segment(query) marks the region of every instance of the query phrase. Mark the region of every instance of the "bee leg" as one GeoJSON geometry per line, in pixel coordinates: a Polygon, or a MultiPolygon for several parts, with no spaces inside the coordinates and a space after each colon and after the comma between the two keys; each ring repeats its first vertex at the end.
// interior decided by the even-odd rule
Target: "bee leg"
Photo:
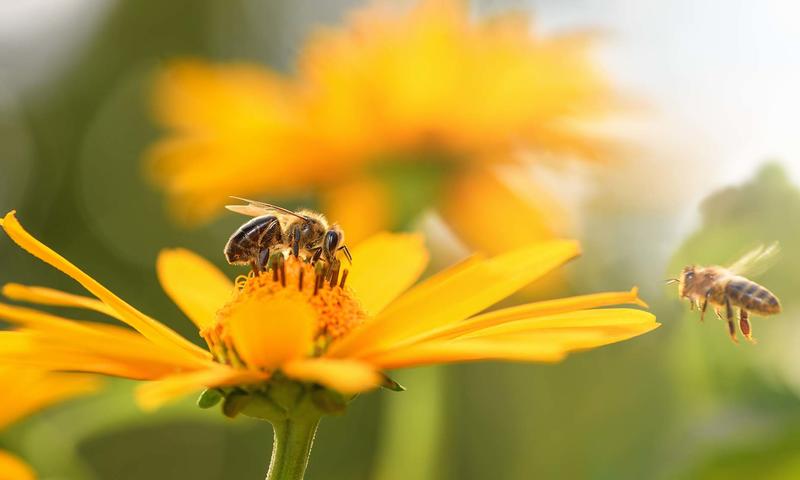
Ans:
{"type": "Polygon", "coordinates": [[[299,257],[300,239],[300,230],[296,228],[293,232],[292,245],[292,253],[293,253],[295,257],[299,257]]]}
{"type": "Polygon", "coordinates": [[[719,309],[715,307],[714,310],[716,315],[719,320],[723,320],[723,317],[719,309]]]}
{"type": "Polygon", "coordinates": [[[739,322],[740,330],[742,334],[746,339],[752,343],[756,343],[756,340],[752,337],[752,333],[751,326],[749,319],[749,312],[744,309],[740,309],[739,322]]]}
{"type": "Polygon", "coordinates": [[[269,262],[270,253],[268,248],[260,250],[258,257],[258,265],[259,272],[265,271],[269,262]]]}
{"type": "Polygon", "coordinates": [[[251,268],[254,276],[258,276],[260,273],[259,267],[258,263],[254,260],[253,259],[250,263],[251,268]]]}
{"type": "Polygon", "coordinates": [[[311,263],[313,264],[317,262],[321,256],[323,250],[321,246],[313,250],[313,253],[310,262],[311,263]]]}
{"type": "Polygon", "coordinates": [[[690,310],[692,310],[693,311],[695,307],[695,303],[693,299],[689,299],[690,310]]]}
{"type": "Polygon", "coordinates": [[[734,319],[734,312],[732,307],[728,298],[726,297],[725,301],[726,313],[726,317],[728,324],[729,333],[731,340],[735,343],[739,343],[736,337],[736,333],[734,319]]]}
{"type": "Polygon", "coordinates": [[[700,309],[701,314],[700,315],[700,321],[703,322],[704,320],[704,316],[707,309],[709,296],[710,296],[710,290],[705,296],[704,300],[700,309]]]}

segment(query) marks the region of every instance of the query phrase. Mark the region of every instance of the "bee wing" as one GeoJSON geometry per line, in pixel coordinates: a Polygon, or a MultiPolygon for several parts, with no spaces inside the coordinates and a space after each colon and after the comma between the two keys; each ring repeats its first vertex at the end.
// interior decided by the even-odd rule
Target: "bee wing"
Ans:
{"type": "Polygon", "coordinates": [[[287,209],[274,205],[253,200],[232,196],[231,198],[247,202],[247,205],[226,205],[225,209],[238,213],[249,216],[257,217],[262,215],[273,214],[279,217],[282,217],[287,215],[296,217],[301,219],[305,219],[302,215],[287,209]]]}
{"type": "Polygon", "coordinates": [[[780,250],[778,242],[774,242],[768,246],[760,245],[745,254],[727,268],[732,272],[739,275],[756,276],[763,273],[773,265],[777,259],[780,250]]]}

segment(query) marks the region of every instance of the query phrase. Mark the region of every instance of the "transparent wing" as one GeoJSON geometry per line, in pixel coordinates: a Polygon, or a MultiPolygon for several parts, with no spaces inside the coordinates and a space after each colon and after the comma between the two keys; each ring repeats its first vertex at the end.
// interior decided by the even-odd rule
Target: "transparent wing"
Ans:
{"type": "Polygon", "coordinates": [[[255,217],[263,215],[273,214],[279,217],[287,215],[303,219],[304,217],[297,213],[279,206],[253,200],[232,196],[230,197],[248,203],[245,205],[226,205],[225,208],[231,211],[245,215],[255,217]]]}
{"type": "Polygon", "coordinates": [[[776,263],[780,249],[779,245],[776,241],[768,246],[761,245],[753,249],[741,257],[727,268],[732,272],[739,275],[756,276],[763,273],[776,263]]]}

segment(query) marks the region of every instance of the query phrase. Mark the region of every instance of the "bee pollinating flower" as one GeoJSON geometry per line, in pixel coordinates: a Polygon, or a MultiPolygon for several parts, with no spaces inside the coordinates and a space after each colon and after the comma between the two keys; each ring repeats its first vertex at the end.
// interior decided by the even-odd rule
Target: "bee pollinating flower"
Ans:
{"type": "Polygon", "coordinates": [[[231,264],[249,264],[257,275],[267,266],[267,262],[272,258],[270,254],[275,252],[277,260],[282,262],[283,255],[287,250],[297,257],[302,256],[312,264],[323,258],[324,262],[321,267],[327,272],[339,272],[340,262],[337,254],[341,251],[349,261],[353,261],[351,254],[344,242],[344,232],[335,224],[329,226],[327,221],[323,215],[309,210],[295,212],[273,205],[246,199],[232,197],[248,202],[248,205],[230,205],[225,207],[232,211],[255,217],[238,228],[231,236],[224,249],[226,260],[231,264]]]}
{"type": "MultiPolygon", "coordinates": [[[[485,312],[488,308],[580,253],[574,241],[551,241],[531,245],[491,258],[475,255],[415,285],[429,259],[420,235],[380,233],[354,247],[349,273],[332,273],[329,262],[344,243],[326,245],[324,234],[320,257],[325,271],[322,283],[314,258],[320,250],[319,240],[291,244],[282,261],[264,264],[269,273],[262,272],[263,257],[258,257],[258,275],[241,276],[235,283],[205,259],[185,249],[164,250],[155,265],[162,287],[197,327],[208,348],[201,348],[126,302],[76,266],[29,234],[11,211],[0,223],[10,238],[29,253],[65,273],[85,288],[94,298],[41,287],[8,284],[2,294],[14,300],[51,306],[74,307],[101,312],[126,326],[76,320],[17,306],[0,304],[0,317],[16,326],[15,330],[0,332],[0,361],[13,365],[37,365],[45,369],[94,373],[146,381],[136,392],[139,405],[149,410],[180,396],[206,388],[198,403],[205,408],[221,403],[226,416],[243,414],[271,421],[275,432],[275,453],[268,478],[302,478],[308,454],[320,417],[344,410],[354,394],[379,387],[401,390],[386,374],[393,369],[425,365],[483,360],[555,362],[574,352],[629,339],[659,327],[652,314],[636,308],[595,308],[624,304],[644,306],[636,291],[600,293],[528,304],[485,312]]],[[[279,222],[282,234],[289,226],[279,222]]]]}

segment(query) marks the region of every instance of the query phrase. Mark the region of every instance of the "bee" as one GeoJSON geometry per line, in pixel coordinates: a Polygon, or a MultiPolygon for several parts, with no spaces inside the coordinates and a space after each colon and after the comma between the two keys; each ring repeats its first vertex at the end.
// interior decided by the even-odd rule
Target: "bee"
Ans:
{"type": "Polygon", "coordinates": [[[231,197],[248,203],[244,205],[227,205],[227,209],[237,213],[254,217],[238,228],[231,236],[225,246],[224,253],[229,264],[249,264],[256,275],[264,270],[272,253],[288,251],[292,254],[313,263],[323,258],[330,270],[338,271],[339,267],[338,253],[342,252],[350,263],[353,257],[344,242],[344,233],[338,225],[329,223],[322,214],[308,210],[293,211],[274,205],[237,197],[231,197]]]}
{"type": "Polygon", "coordinates": [[[754,343],[750,319],[751,314],[766,316],[780,313],[781,307],[779,299],[767,288],[743,276],[745,273],[756,274],[756,269],[763,271],[770,259],[774,259],[778,251],[778,244],[773,244],[768,247],[760,246],[752,250],[728,267],[691,265],[684,267],[678,278],[669,279],[666,283],[677,283],[679,297],[688,299],[692,309],[699,308],[701,322],[709,303],[713,307],[718,318],[724,319],[720,310],[724,310],[731,339],[737,344],[734,310],[738,308],[738,321],[741,334],[748,340],[754,343]]]}

